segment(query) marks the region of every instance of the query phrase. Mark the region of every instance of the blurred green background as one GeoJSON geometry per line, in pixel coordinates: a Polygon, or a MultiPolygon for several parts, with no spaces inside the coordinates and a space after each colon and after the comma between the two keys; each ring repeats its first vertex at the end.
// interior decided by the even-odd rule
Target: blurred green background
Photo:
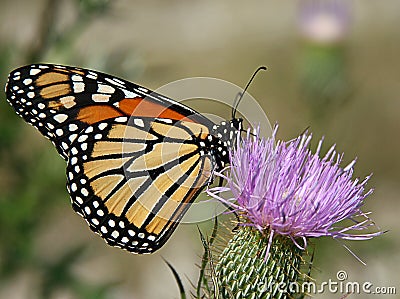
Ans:
{"type": "MultiPolygon", "coordinates": [[[[33,62],[45,62],[74,65],[104,71],[153,89],[175,80],[198,76],[215,77],[244,86],[253,71],[260,65],[266,65],[270,70],[258,76],[249,91],[260,103],[272,123],[280,122],[279,137],[286,140],[294,137],[309,126],[315,137],[325,136],[325,150],[334,142],[339,152],[345,152],[344,164],[357,156],[356,175],[362,177],[374,172],[370,185],[376,191],[366,202],[364,211],[373,211],[372,217],[386,234],[371,241],[345,242],[368,266],[363,266],[341,244],[330,239],[317,240],[313,274],[318,283],[330,278],[335,280],[337,271],[346,270],[350,281],[369,281],[378,286],[395,286],[400,293],[399,217],[400,171],[400,2],[396,0],[372,1],[192,1],[64,0],[0,0],[0,85],[4,86],[8,73],[16,67],[33,62]]],[[[7,103],[3,91],[0,95],[0,298],[178,298],[176,283],[161,257],[167,258],[182,276],[187,290],[191,288],[189,280],[196,281],[202,248],[195,225],[181,225],[168,243],[156,255],[138,256],[108,246],[89,230],[85,222],[71,210],[65,183],[65,164],[48,141],[18,117],[7,103]]],[[[340,298],[339,294],[320,294],[315,298],[340,298]]],[[[229,118],[230,111],[220,111],[221,116],[229,118]]],[[[348,298],[364,298],[366,295],[352,295],[348,298]]],[[[398,294],[386,298],[400,298],[398,294]]],[[[368,298],[380,297],[372,294],[368,298]]]]}

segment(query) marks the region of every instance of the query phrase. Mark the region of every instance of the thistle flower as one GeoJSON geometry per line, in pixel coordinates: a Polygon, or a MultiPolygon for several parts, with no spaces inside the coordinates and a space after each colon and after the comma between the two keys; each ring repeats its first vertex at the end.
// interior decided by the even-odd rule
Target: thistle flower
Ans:
{"type": "Polygon", "coordinates": [[[343,40],[349,32],[351,20],[351,10],[348,1],[339,1],[335,0],[323,1],[314,1],[304,0],[300,2],[299,21],[299,28],[302,34],[307,40],[320,44],[331,44],[339,42],[343,40]]]}
{"type": "MultiPolygon", "coordinates": [[[[367,240],[383,233],[379,231],[372,233],[365,232],[374,224],[361,208],[366,197],[373,192],[365,189],[370,176],[361,181],[352,178],[355,159],[344,168],[340,167],[343,155],[337,154],[333,145],[324,157],[319,157],[323,139],[319,142],[316,152],[312,153],[309,147],[312,136],[306,133],[288,142],[276,141],[277,125],[270,139],[260,139],[257,129],[253,134],[248,133],[246,138],[237,141],[237,146],[230,154],[231,166],[227,174],[220,173],[228,182],[226,187],[218,187],[208,190],[208,194],[230,206],[239,216],[241,229],[232,238],[220,256],[217,270],[221,284],[229,287],[232,293],[243,292],[246,288],[245,284],[238,288],[239,282],[227,277],[240,276],[235,269],[240,268],[243,275],[247,272],[237,261],[242,258],[233,255],[247,255],[246,259],[258,257],[250,247],[256,247],[256,252],[262,251],[265,255],[262,263],[253,259],[253,264],[263,271],[262,280],[269,281],[278,277],[296,282],[299,272],[302,252],[307,246],[307,238],[327,236],[337,239],[358,240],[367,240]],[[234,197],[224,200],[222,193],[230,191],[234,197]],[[351,220],[350,224],[340,226],[336,224],[345,220],[351,220]],[[284,273],[291,273],[290,278],[284,273]],[[277,270],[281,276],[276,275],[277,270]]],[[[273,289],[261,295],[254,290],[255,298],[276,298],[273,289]]],[[[248,270],[253,273],[254,269],[248,270]]]]}

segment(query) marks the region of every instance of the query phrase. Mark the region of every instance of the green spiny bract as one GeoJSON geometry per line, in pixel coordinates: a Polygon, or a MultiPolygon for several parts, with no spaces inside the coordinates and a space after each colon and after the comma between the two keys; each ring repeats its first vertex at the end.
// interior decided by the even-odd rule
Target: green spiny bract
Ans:
{"type": "Polygon", "coordinates": [[[268,254],[267,251],[269,236],[264,235],[254,228],[241,226],[234,234],[223,251],[220,254],[218,259],[215,263],[215,269],[214,274],[218,285],[211,289],[217,290],[218,294],[213,294],[213,298],[255,298],[259,299],[280,298],[300,298],[304,295],[297,292],[301,287],[301,282],[304,276],[300,273],[300,268],[304,263],[302,256],[305,252],[297,247],[289,237],[279,236],[274,237],[268,254]],[[288,284],[292,285],[291,290],[288,284]]]}

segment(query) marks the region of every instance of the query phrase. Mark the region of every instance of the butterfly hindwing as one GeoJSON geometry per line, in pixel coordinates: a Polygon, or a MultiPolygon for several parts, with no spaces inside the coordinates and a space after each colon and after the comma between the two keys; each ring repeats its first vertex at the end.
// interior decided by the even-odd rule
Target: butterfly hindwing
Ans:
{"type": "Polygon", "coordinates": [[[120,247],[136,253],[150,253],[162,246],[172,233],[192,201],[210,180],[214,162],[210,154],[204,151],[198,142],[205,142],[208,135],[206,126],[190,122],[161,119],[140,118],[129,123],[122,117],[91,125],[81,133],[71,145],[71,153],[67,167],[68,186],[74,209],[85,218],[92,230],[101,235],[109,244],[120,247]]]}

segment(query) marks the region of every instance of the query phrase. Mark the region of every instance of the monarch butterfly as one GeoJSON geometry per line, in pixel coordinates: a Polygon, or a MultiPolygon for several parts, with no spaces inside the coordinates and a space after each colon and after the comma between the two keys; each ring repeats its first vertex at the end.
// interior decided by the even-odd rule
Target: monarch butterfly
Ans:
{"type": "Polygon", "coordinates": [[[242,126],[242,119],[236,119],[233,112],[231,121],[216,124],[187,106],[130,82],[102,73],[81,68],[47,64],[34,64],[19,68],[10,73],[6,87],[7,100],[22,118],[37,129],[52,142],[59,153],[67,162],[67,186],[73,209],[86,220],[90,228],[109,244],[136,253],[152,253],[164,245],[187,210],[189,205],[212,179],[212,174],[228,163],[228,150],[242,126]]]}

